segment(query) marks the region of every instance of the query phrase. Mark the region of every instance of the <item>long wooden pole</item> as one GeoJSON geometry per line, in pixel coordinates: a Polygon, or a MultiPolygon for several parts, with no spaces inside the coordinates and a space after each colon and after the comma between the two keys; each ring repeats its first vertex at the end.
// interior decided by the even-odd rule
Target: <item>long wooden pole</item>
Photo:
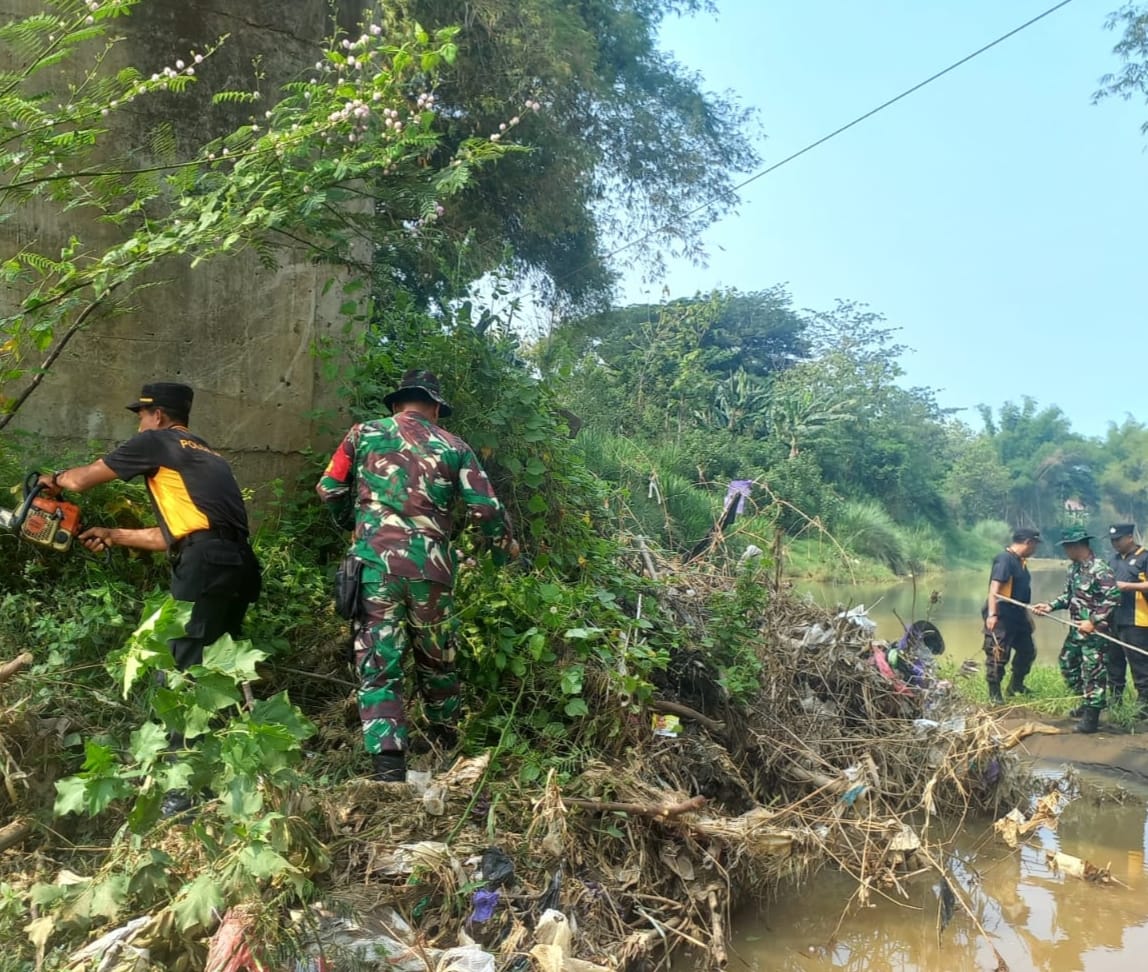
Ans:
{"type": "MultiPolygon", "coordinates": [[[[1021,607],[1031,612],[1037,617],[1042,617],[1075,629],[1079,629],[1080,624],[1071,620],[1035,612],[1032,606],[1003,595],[997,594],[995,599],[1021,607]]],[[[1137,646],[1130,645],[1098,630],[1095,630],[1091,633],[1127,650],[1148,656],[1148,650],[1137,646]]]]}

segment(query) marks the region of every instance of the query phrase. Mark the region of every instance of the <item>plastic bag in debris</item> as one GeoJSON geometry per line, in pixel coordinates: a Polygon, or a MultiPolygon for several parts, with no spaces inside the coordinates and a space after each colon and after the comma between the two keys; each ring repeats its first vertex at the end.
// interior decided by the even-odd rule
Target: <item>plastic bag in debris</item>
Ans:
{"type": "Polygon", "coordinates": [[[433,816],[441,816],[445,813],[447,792],[445,787],[440,784],[430,784],[424,791],[421,796],[423,808],[427,814],[433,816]]]}
{"type": "Polygon", "coordinates": [[[372,873],[380,873],[389,877],[410,875],[416,866],[427,867],[449,867],[458,874],[462,874],[461,867],[454,858],[446,844],[435,841],[421,841],[400,845],[374,862],[372,873]]]}
{"type": "Polygon", "coordinates": [[[445,950],[440,957],[434,972],[495,972],[496,965],[494,956],[475,945],[468,945],[445,950]]]}
{"type": "Polygon", "coordinates": [[[571,925],[563,913],[554,909],[547,909],[540,917],[535,932],[536,943],[556,946],[566,953],[571,951],[573,932],[571,925]]]}
{"type": "Polygon", "coordinates": [[[490,888],[508,886],[513,883],[515,875],[514,863],[504,851],[497,847],[490,847],[483,851],[481,862],[481,868],[482,878],[490,888]]]}
{"type": "Polygon", "coordinates": [[[742,553],[739,558],[739,563],[744,563],[752,559],[760,558],[764,555],[764,551],[759,547],[753,544],[749,544],[742,553]]]}
{"type": "Polygon", "coordinates": [[[858,605],[837,615],[838,619],[843,619],[850,625],[855,628],[865,637],[871,637],[875,634],[877,625],[868,615],[864,605],[858,605]]]}
{"type": "Polygon", "coordinates": [[[336,972],[345,968],[391,972],[430,972],[441,952],[436,949],[412,949],[410,945],[415,936],[409,924],[392,907],[385,907],[373,917],[371,929],[364,928],[351,918],[327,914],[318,916],[316,940],[306,946],[306,955],[297,960],[292,972],[336,972]]]}
{"type": "Polygon", "coordinates": [[[806,630],[802,639],[802,647],[816,647],[831,643],[834,638],[834,633],[832,629],[819,623],[815,623],[806,630]]]}
{"type": "Polygon", "coordinates": [[[468,923],[479,924],[487,922],[493,917],[501,896],[499,891],[490,889],[478,889],[473,892],[471,901],[472,905],[472,912],[468,919],[468,923]]]}
{"type": "Polygon", "coordinates": [[[410,947],[385,935],[374,935],[361,938],[346,938],[336,943],[320,946],[316,944],[308,946],[307,955],[297,960],[293,972],[332,972],[345,968],[367,969],[394,972],[431,972],[422,955],[428,955],[433,961],[434,953],[417,952],[410,947]]]}

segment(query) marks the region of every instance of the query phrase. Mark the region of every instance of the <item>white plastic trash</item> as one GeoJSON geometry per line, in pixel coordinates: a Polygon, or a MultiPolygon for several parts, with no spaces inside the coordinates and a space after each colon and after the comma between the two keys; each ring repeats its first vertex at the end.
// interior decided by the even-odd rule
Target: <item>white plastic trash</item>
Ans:
{"type": "Polygon", "coordinates": [[[443,952],[436,967],[435,972],[495,972],[496,965],[494,956],[475,945],[468,945],[449,949],[443,952]]]}

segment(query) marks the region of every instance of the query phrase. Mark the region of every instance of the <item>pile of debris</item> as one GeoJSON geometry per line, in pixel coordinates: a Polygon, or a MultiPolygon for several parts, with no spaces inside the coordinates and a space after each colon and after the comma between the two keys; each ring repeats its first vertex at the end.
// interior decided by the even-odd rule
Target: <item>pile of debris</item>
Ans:
{"type": "MultiPolygon", "coordinates": [[[[173,934],[169,913],[141,917],[101,935],[70,956],[71,968],[131,969],[288,970],[306,972],[397,967],[405,972],[444,972],[649,970],[684,948],[702,965],[718,969],[727,962],[730,911],[829,865],[855,877],[859,905],[875,894],[904,895],[905,882],[928,872],[943,882],[946,857],[933,819],[1014,806],[1029,781],[1008,753],[1025,731],[1005,732],[989,714],[970,708],[933,676],[902,678],[899,670],[863,612],[830,612],[792,594],[774,593],[760,640],[761,690],[751,706],[732,706],[704,652],[682,651],[673,659],[656,699],[626,709],[603,677],[587,694],[592,707],[622,713],[613,750],[531,788],[497,773],[497,749],[461,759],[443,773],[413,773],[407,784],[357,782],[285,795],[268,808],[300,831],[301,856],[293,901],[311,901],[306,908],[264,895],[222,914],[197,942],[173,934]]],[[[659,605],[687,629],[701,622],[704,587],[729,581],[699,573],[662,580],[659,605]]],[[[352,752],[357,729],[347,717],[347,687],[331,676],[331,702],[319,732],[325,746],[345,737],[352,752]]],[[[162,848],[171,858],[195,860],[213,809],[206,805],[196,829],[172,826],[162,848]]]]}

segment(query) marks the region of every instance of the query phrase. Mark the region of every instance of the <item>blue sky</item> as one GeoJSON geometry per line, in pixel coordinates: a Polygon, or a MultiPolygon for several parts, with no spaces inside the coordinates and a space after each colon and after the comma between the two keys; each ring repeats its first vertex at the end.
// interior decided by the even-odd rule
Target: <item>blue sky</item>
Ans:
{"type": "MultiPolygon", "coordinates": [[[[976,426],[975,405],[1028,395],[1061,406],[1081,433],[1099,435],[1128,414],[1148,422],[1148,397],[1138,391],[1148,358],[1146,232],[1148,225],[1148,139],[1138,128],[1148,115],[1143,102],[1090,102],[1101,74],[1116,70],[1115,34],[1103,29],[1105,17],[1121,0],[1076,0],[1065,8],[907,99],[745,189],[742,206],[707,232],[708,268],[673,263],[667,283],[644,284],[636,273],[624,279],[623,302],[659,300],[665,285],[673,298],[723,285],[752,290],[787,282],[797,307],[829,308],[838,297],[864,301],[902,330],[907,383],[937,387],[940,401],[976,426]],[[1069,378],[1082,368],[1103,375],[1118,363],[1124,378],[1109,385],[1069,378]]],[[[712,90],[730,90],[759,111],[764,167],[887,99],[1052,5],[1052,0],[718,0],[719,14],[667,22],[661,41],[712,90]]]]}

